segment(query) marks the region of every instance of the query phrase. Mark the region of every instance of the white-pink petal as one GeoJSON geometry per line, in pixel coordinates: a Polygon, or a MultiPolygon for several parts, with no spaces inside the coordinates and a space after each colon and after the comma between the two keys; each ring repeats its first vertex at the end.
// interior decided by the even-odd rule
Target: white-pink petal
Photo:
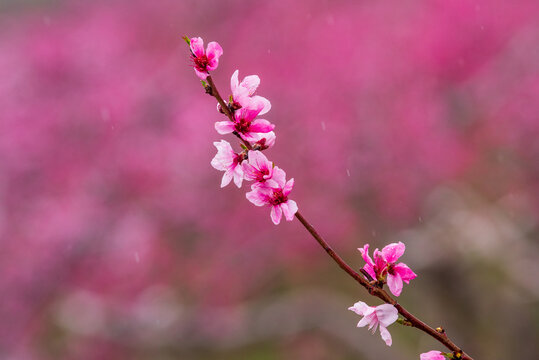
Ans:
{"type": "Polygon", "coordinates": [[[230,84],[232,93],[235,94],[239,85],[239,79],[238,81],[239,74],[239,70],[235,70],[231,77],[230,84]]]}
{"type": "Polygon", "coordinates": [[[270,215],[272,220],[275,225],[277,225],[280,223],[282,215],[282,210],[280,206],[279,205],[275,205],[273,206],[272,206],[270,215]]]}
{"type": "Polygon", "coordinates": [[[246,105],[255,108],[259,108],[260,110],[259,114],[257,115],[263,115],[269,112],[271,108],[271,102],[267,99],[261,96],[256,95],[250,98],[250,104],[246,105]]]}
{"type": "Polygon", "coordinates": [[[215,127],[216,131],[220,134],[225,134],[232,133],[235,129],[235,125],[233,122],[229,121],[221,121],[215,123],[215,127]]]}
{"type": "Polygon", "coordinates": [[[288,196],[292,190],[292,189],[294,185],[294,178],[290,178],[292,179],[288,180],[283,188],[283,194],[284,196],[288,196]]]}
{"type": "Polygon", "coordinates": [[[260,78],[256,75],[250,75],[245,77],[239,85],[247,90],[249,96],[253,95],[257,89],[260,83],[260,78]]]}
{"type": "Polygon", "coordinates": [[[294,218],[295,213],[298,211],[298,207],[295,201],[291,200],[288,200],[288,201],[282,204],[281,205],[282,210],[285,217],[287,221],[292,221],[294,218]]]}
{"type": "Polygon", "coordinates": [[[391,335],[387,329],[384,326],[380,325],[380,334],[387,346],[391,346],[392,344],[392,339],[391,335]]]}
{"type": "Polygon", "coordinates": [[[233,177],[233,175],[231,172],[227,171],[224,172],[221,183],[221,188],[222,188],[228,185],[231,181],[233,177]]]}
{"type": "MultiPolygon", "coordinates": [[[[278,187],[282,189],[285,187],[286,183],[286,174],[283,170],[276,166],[273,170],[273,176],[271,180],[271,181],[275,182],[277,186],[274,187],[278,187]]],[[[273,186],[275,185],[271,185],[269,186],[273,186]]]]}
{"type": "Polygon", "coordinates": [[[352,311],[359,315],[363,316],[369,311],[372,313],[374,311],[374,307],[371,307],[369,306],[365,303],[361,301],[357,301],[353,306],[348,308],[348,310],[352,311]]]}
{"type": "Polygon", "coordinates": [[[420,354],[420,360],[446,360],[446,359],[443,354],[439,351],[431,350],[433,351],[428,351],[430,352],[420,354]]]}
{"type": "Polygon", "coordinates": [[[376,307],[376,315],[378,319],[382,326],[387,327],[395,322],[398,318],[398,310],[393,305],[389,304],[383,304],[376,307]]]}
{"type": "Polygon", "coordinates": [[[240,189],[244,178],[243,167],[238,164],[237,164],[234,169],[233,172],[234,181],[235,185],[240,189]]]}
{"type": "Polygon", "coordinates": [[[264,194],[259,191],[261,190],[255,187],[251,191],[246,193],[246,198],[252,203],[256,206],[263,206],[267,204],[267,198],[264,194]]]}

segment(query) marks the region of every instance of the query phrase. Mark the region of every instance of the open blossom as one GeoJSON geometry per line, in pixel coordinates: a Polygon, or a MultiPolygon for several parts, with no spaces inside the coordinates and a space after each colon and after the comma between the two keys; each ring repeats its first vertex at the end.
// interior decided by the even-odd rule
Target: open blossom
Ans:
{"type": "Polygon", "coordinates": [[[420,360],[446,360],[445,356],[439,351],[433,351],[435,350],[431,351],[428,351],[430,352],[420,354],[420,360]]]}
{"type": "Polygon", "coordinates": [[[242,108],[234,113],[234,121],[221,121],[215,123],[215,128],[219,134],[226,134],[236,132],[241,136],[241,138],[247,141],[256,141],[260,139],[258,133],[267,133],[272,131],[275,126],[265,119],[255,119],[263,108],[263,104],[259,103],[256,108],[242,108]]]}
{"type": "Polygon", "coordinates": [[[402,242],[390,244],[384,247],[381,252],[376,248],[373,254],[374,260],[368,255],[369,244],[365,244],[363,248],[357,248],[361,253],[363,258],[366,263],[363,268],[373,279],[379,280],[383,280],[387,278],[387,284],[390,290],[395,296],[399,296],[401,294],[403,286],[403,281],[407,283],[411,280],[418,276],[404,263],[396,263],[398,259],[402,256],[405,250],[405,246],[402,242]]]}
{"type": "Polygon", "coordinates": [[[276,138],[276,134],[272,131],[271,131],[267,133],[259,133],[255,134],[255,136],[257,140],[250,141],[250,143],[253,147],[257,147],[261,150],[263,150],[267,149],[271,147],[275,144],[276,138]]]}
{"type": "Polygon", "coordinates": [[[219,57],[223,54],[223,50],[220,45],[216,42],[209,42],[205,51],[203,39],[199,37],[195,37],[190,39],[191,58],[193,62],[195,72],[200,79],[206,79],[209,71],[215,70],[218,66],[219,61],[219,57]]]}
{"type": "Polygon", "coordinates": [[[270,215],[274,224],[280,224],[283,213],[287,221],[292,221],[298,209],[296,202],[287,198],[293,188],[294,180],[293,178],[286,182],[286,173],[281,169],[276,166],[273,170],[273,174],[272,178],[267,180],[263,185],[252,185],[251,191],[246,194],[247,199],[257,206],[262,206],[266,205],[271,207],[271,211],[270,215]]]}
{"type": "Polygon", "coordinates": [[[260,184],[264,183],[268,180],[272,178],[273,174],[273,163],[269,161],[263,153],[259,151],[254,151],[250,150],[248,153],[248,161],[244,161],[242,164],[244,174],[244,178],[249,181],[255,181],[260,184]]]}
{"type": "Polygon", "coordinates": [[[211,164],[215,169],[225,172],[222,178],[221,187],[228,185],[233,178],[237,187],[240,188],[242,184],[244,173],[241,164],[244,159],[244,155],[242,153],[238,154],[234,152],[230,144],[226,140],[222,140],[219,142],[213,142],[218,151],[214,158],[212,159],[211,164]]]}
{"type": "Polygon", "coordinates": [[[369,329],[374,333],[379,325],[380,330],[380,334],[387,346],[391,346],[392,342],[391,335],[387,329],[388,326],[395,322],[398,318],[398,311],[392,304],[384,304],[374,307],[369,306],[360,301],[348,309],[364,317],[358,322],[357,327],[363,327],[369,324],[369,329]]]}
{"type": "Polygon", "coordinates": [[[231,77],[231,88],[234,106],[239,107],[247,107],[258,108],[260,105],[262,108],[259,114],[260,116],[268,112],[271,108],[271,104],[269,100],[261,96],[254,95],[260,83],[260,78],[256,75],[247,76],[239,83],[239,70],[236,70],[231,77]]]}

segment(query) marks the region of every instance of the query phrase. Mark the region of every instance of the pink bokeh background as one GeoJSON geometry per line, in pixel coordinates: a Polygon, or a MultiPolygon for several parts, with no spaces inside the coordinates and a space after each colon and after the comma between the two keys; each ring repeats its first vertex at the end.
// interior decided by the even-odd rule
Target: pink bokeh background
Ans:
{"type": "Polygon", "coordinates": [[[399,240],[407,243],[406,263],[419,275],[398,300],[433,326],[443,325],[459,345],[477,358],[535,358],[539,333],[538,225],[539,201],[539,4],[536,0],[374,1],[150,1],[6,1],[0,9],[0,359],[419,359],[419,353],[442,348],[419,332],[395,325],[389,328],[395,341],[391,348],[363,329],[355,329],[358,317],[345,309],[359,300],[377,304],[339,270],[296,221],[273,226],[267,209],[256,208],[245,199],[246,188],[219,188],[221,174],[209,166],[219,137],[212,125],[222,119],[189,65],[188,52],[182,34],[220,42],[225,52],[213,77],[225,97],[232,71],[261,76],[259,94],[271,100],[273,108],[265,117],[276,125],[277,143],[266,155],[297,181],[292,195],[302,212],[343,256],[358,269],[363,264],[357,248],[368,242],[374,248],[399,240]]]}

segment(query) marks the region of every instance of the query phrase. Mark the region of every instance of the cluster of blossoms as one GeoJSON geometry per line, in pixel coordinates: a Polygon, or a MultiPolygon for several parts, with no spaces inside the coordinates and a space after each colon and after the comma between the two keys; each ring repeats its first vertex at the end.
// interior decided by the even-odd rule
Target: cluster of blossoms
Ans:
{"type": "MultiPolygon", "coordinates": [[[[408,266],[403,263],[396,263],[399,258],[404,254],[405,246],[402,242],[389,244],[380,251],[376,248],[373,255],[375,261],[368,255],[369,244],[365,244],[363,248],[357,249],[360,251],[365,262],[363,269],[378,285],[383,285],[386,281],[391,292],[397,297],[402,293],[403,281],[407,283],[417,276],[408,266]]],[[[392,304],[385,304],[375,307],[371,307],[362,302],[358,302],[348,309],[353,311],[359,315],[363,316],[357,326],[362,327],[369,324],[369,329],[374,333],[378,325],[380,326],[380,334],[387,345],[390,346],[392,342],[391,336],[387,328],[398,319],[398,311],[392,304]]]]}
{"type": "Polygon", "coordinates": [[[365,263],[363,270],[371,276],[375,281],[382,283],[386,282],[392,294],[396,296],[400,296],[403,286],[403,282],[408,283],[417,276],[405,263],[396,263],[399,258],[404,254],[405,246],[402,242],[389,244],[380,251],[376,248],[373,254],[374,260],[368,255],[369,244],[365,244],[363,248],[358,249],[361,253],[365,263]]]}
{"type": "MultiPolygon", "coordinates": [[[[231,76],[231,93],[228,104],[224,103],[213,86],[206,83],[210,71],[215,70],[223,51],[218,43],[210,42],[204,50],[202,38],[184,38],[190,46],[194,70],[208,92],[218,98],[217,110],[226,115],[230,119],[214,123],[217,133],[224,135],[232,133],[242,140],[242,151],[236,153],[228,141],[213,142],[218,151],[210,163],[214,168],[224,172],[220,186],[225,188],[232,180],[239,189],[244,180],[253,182],[250,191],[246,193],[246,198],[256,206],[271,206],[270,216],[274,224],[279,224],[283,215],[288,221],[292,221],[298,209],[296,202],[288,198],[294,184],[294,179],[286,180],[285,172],[268,160],[262,152],[275,144],[274,126],[268,120],[257,118],[271,110],[271,103],[265,97],[254,95],[261,81],[257,75],[246,76],[240,83],[238,69],[231,76]]],[[[368,255],[369,243],[358,249],[366,263],[361,270],[371,285],[382,288],[386,282],[393,295],[400,296],[404,282],[408,283],[417,276],[406,264],[396,262],[405,253],[405,245],[401,242],[387,245],[380,251],[376,248],[373,254],[374,260],[368,255]]],[[[360,301],[348,309],[363,317],[356,327],[368,326],[373,333],[379,328],[380,334],[386,345],[391,346],[392,339],[387,327],[397,321],[399,317],[398,309],[393,304],[384,304],[374,307],[360,301]]],[[[420,360],[441,360],[447,358],[460,358],[438,351],[431,351],[420,355],[420,360]]]]}
{"type": "MultiPolygon", "coordinates": [[[[285,171],[274,165],[262,152],[274,145],[276,136],[273,130],[275,126],[267,120],[257,117],[267,113],[271,108],[271,102],[263,97],[255,94],[261,79],[255,75],[249,75],[239,82],[239,71],[235,70],[231,78],[231,95],[226,111],[218,104],[218,112],[232,114],[228,120],[215,122],[215,130],[222,135],[231,133],[239,137],[243,142],[241,152],[235,152],[230,143],[224,140],[214,143],[217,153],[210,163],[214,168],[224,172],[221,183],[221,187],[227,186],[233,179],[235,185],[240,188],[244,180],[254,182],[251,186],[251,191],[246,193],[246,198],[256,206],[271,206],[270,216],[274,224],[279,224],[283,215],[289,221],[293,220],[294,216],[298,209],[296,202],[288,198],[294,184],[294,178],[287,181],[285,171]]],[[[209,73],[217,68],[219,59],[223,52],[221,46],[215,42],[210,42],[204,52],[202,38],[185,39],[190,44],[191,56],[196,74],[203,80],[208,79],[209,73]]],[[[204,80],[202,85],[207,86],[204,80]]]]}

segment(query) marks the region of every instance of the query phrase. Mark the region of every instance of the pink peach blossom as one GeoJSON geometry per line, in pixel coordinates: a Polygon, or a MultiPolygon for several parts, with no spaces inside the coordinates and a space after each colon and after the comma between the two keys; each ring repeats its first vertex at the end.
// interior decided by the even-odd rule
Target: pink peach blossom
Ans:
{"type": "Polygon", "coordinates": [[[294,180],[293,178],[286,182],[286,173],[281,169],[276,166],[273,170],[273,174],[272,178],[267,180],[263,186],[255,184],[251,186],[251,191],[246,194],[247,199],[257,206],[262,206],[266,205],[271,206],[271,211],[270,215],[274,224],[279,224],[283,213],[287,221],[292,221],[295,213],[298,211],[298,207],[295,201],[288,199],[288,196],[293,188],[294,180]]]}
{"type": "Polygon", "coordinates": [[[273,176],[273,163],[269,161],[265,155],[260,151],[252,151],[252,150],[248,152],[248,161],[244,161],[242,164],[244,174],[244,178],[249,181],[255,181],[260,184],[264,183],[273,176]]]}
{"type": "Polygon", "coordinates": [[[242,107],[247,107],[258,108],[260,105],[262,108],[259,114],[260,116],[268,112],[271,108],[271,104],[269,100],[261,96],[254,95],[260,83],[260,78],[256,75],[252,75],[246,76],[240,83],[238,78],[239,74],[239,70],[236,70],[231,77],[231,88],[234,105],[242,107]]]}
{"type": "Polygon", "coordinates": [[[225,172],[222,178],[221,187],[224,187],[230,183],[233,178],[237,188],[241,187],[244,175],[243,169],[241,165],[244,158],[243,153],[238,154],[234,152],[230,144],[226,140],[222,140],[219,142],[213,142],[218,151],[214,158],[212,159],[211,164],[215,169],[225,172]]]}
{"type": "Polygon", "coordinates": [[[258,141],[260,137],[258,134],[271,132],[275,126],[265,119],[255,119],[263,108],[263,104],[259,103],[256,108],[242,108],[235,112],[234,117],[234,121],[221,121],[215,123],[215,128],[219,134],[226,134],[236,132],[241,136],[241,138],[247,141],[258,141]]]}
{"type": "Polygon", "coordinates": [[[276,134],[272,131],[271,131],[267,133],[257,133],[256,136],[257,140],[253,141],[250,141],[250,143],[253,147],[257,147],[260,149],[258,150],[263,150],[267,149],[271,147],[275,144],[276,138],[276,134]]]}
{"type": "Polygon", "coordinates": [[[420,360],[446,360],[445,356],[439,351],[432,350],[434,351],[428,351],[430,352],[420,354],[420,360]]]}
{"type": "Polygon", "coordinates": [[[207,47],[205,52],[203,45],[204,45],[203,39],[199,37],[195,37],[190,39],[191,58],[193,62],[194,69],[198,77],[203,80],[207,78],[209,71],[215,70],[218,66],[219,61],[219,57],[223,54],[223,50],[221,46],[216,42],[212,42],[208,43],[207,47]]]}
{"type": "Polygon", "coordinates": [[[348,309],[364,317],[358,322],[357,327],[365,327],[368,323],[370,331],[374,334],[379,324],[380,330],[380,334],[387,346],[391,346],[392,342],[391,335],[387,329],[388,326],[395,322],[398,318],[398,311],[392,304],[384,304],[374,307],[369,306],[360,301],[348,308],[348,309]]]}
{"type": "Polygon", "coordinates": [[[403,281],[409,284],[409,281],[418,276],[404,263],[396,263],[398,259],[402,256],[405,250],[405,246],[403,242],[389,244],[384,247],[381,252],[377,249],[375,249],[373,254],[374,260],[368,255],[369,244],[365,244],[363,248],[357,248],[361,253],[363,258],[366,263],[363,268],[372,278],[381,281],[386,280],[390,291],[396,296],[400,296],[403,286],[403,281]]]}

